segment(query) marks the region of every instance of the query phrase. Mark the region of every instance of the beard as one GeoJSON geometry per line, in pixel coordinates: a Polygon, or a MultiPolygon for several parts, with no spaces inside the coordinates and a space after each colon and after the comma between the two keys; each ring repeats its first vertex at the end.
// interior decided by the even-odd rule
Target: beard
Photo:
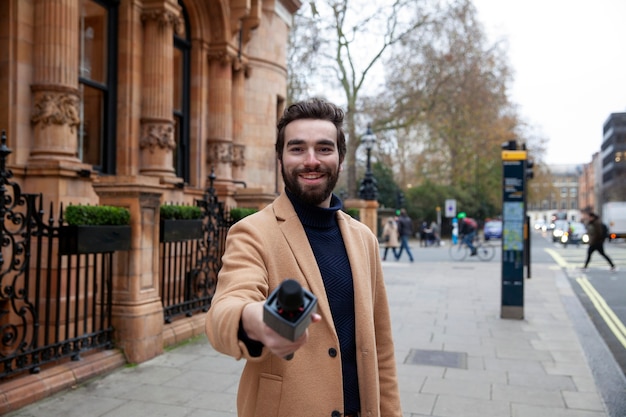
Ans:
{"type": "Polygon", "coordinates": [[[307,169],[302,169],[294,170],[289,173],[285,172],[284,165],[281,169],[282,176],[285,186],[290,192],[303,202],[310,205],[318,206],[330,196],[337,183],[339,175],[339,170],[334,170],[322,167],[313,170],[307,169]],[[321,185],[312,187],[308,186],[303,186],[299,183],[298,178],[300,174],[311,172],[321,173],[325,175],[326,183],[321,185]]]}

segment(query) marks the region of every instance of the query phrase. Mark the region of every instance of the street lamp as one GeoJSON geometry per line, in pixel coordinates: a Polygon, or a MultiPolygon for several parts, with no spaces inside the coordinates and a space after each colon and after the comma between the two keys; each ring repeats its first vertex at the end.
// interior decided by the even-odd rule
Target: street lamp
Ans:
{"type": "Polygon", "coordinates": [[[359,191],[359,197],[364,200],[377,200],[378,195],[376,179],[373,176],[371,168],[371,151],[376,141],[376,136],[372,133],[371,124],[368,124],[366,133],[362,136],[361,141],[365,146],[367,150],[367,167],[364,179],[362,180],[359,191]]]}

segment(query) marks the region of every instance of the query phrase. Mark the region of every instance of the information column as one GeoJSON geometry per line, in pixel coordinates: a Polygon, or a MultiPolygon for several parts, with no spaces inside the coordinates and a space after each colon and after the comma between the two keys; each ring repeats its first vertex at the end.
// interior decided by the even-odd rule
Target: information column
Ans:
{"type": "Polygon", "coordinates": [[[502,152],[503,174],[503,226],[502,249],[502,269],[501,318],[514,319],[524,319],[524,273],[525,247],[524,240],[525,208],[525,187],[527,151],[510,150],[502,152]]]}

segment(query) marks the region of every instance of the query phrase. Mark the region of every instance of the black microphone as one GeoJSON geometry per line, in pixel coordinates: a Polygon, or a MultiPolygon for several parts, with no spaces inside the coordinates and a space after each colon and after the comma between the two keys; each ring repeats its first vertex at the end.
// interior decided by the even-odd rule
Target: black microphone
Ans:
{"type": "MultiPolygon", "coordinates": [[[[283,337],[292,341],[297,340],[304,332],[311,322],[311,315],[316,312],[317,298],[311,293],[305,289],[296,281],[292,279],[286,279],[269,296],[264,305],[263,321],[272,329],[283,337]]],[[[288,360],[293,359],[293,354],[289,354],[284,358],[288,360]]]]}

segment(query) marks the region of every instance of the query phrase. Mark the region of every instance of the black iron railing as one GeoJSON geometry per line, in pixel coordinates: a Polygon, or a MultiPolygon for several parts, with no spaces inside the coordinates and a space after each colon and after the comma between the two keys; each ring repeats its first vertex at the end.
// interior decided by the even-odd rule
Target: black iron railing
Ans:
{"type": "Polygon", "coordinates": [[[6,168],[7,157],[11,152],[6,143],[6,134],[2,132],[0,147],[0,230],[1,234],[0,271],[0,379],[26,370],[36,374],[43,365],[66,358],[78,360],[82,352],[95,349],[112,347],[111,304],[111,292],[113,253],[81,254],[61,254],[59,250],[60,227],[63,222],[62,209],[57,220],[50,205],[49,217],[45,220],[41,194],[22,194],[19,184],[11,181],[12,172],[6,168]]]}
{"type": "Polygon", "coordinates": [[[203,217],[201,225],[202,235],[201,239],[184,240],[172,242],[160,242],[160,291],[164,309],[164,319],[166,323],[171,323],[173,319],[179,316],[191,316],[196,312],[205,312],[209,309],[214,292],[217,279],[217,274],[221,266],[221,257],[223,253],[225,238],[231,223],[222,203],[218,201],[214,187],[215,176],[213,171],[209,177],[209,185],[204,194],[203,199],[195,203],[203,209],[203,217]]]}

